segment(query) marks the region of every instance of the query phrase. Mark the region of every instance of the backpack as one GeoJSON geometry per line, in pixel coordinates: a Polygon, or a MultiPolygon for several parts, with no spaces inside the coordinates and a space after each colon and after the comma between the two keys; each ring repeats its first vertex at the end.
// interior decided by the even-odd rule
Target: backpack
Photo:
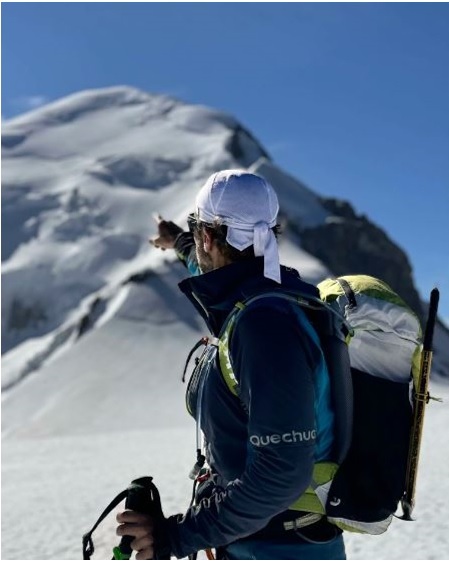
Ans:
{"type": "Polygon", "coordinates": [[[237,304],[226,320],[218,339],[220,370],[230,391],[238,397],[238,382],[233,372],[229,349],[233,331],[241,312],[260,299],[277,297],[289,300],[301,307],[318,335],[329,372],[331,383],[331,397],[335,415],[335,451],[329,461],[315,463],[310,487],[289,509],[326,516],[329,521],[342,529],[354,532],[373,534],[383,533],[389,526],[405,489],[408,450],[412,420],[412,408],[410,398],[410,381],[418,378],[421,346],[421,328],[418,318],[399,296],[387,285],[378,279],[363,275],[355,275],[326,280],[318,285],[321,299],[311,297],[309,293],[288,293],[281,289],[257,295],[237,304]]]}

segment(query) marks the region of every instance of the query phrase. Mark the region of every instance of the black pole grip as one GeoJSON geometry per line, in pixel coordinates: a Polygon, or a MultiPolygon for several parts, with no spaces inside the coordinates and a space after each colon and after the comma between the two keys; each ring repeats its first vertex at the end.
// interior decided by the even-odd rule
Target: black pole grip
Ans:
{"type": "Polygon", "coordinates": [[[439,290],[435,287],[431,292],[430,297],[430,301],[428,314],[428,318],[425,331],[423,345],[423,351],[432,351],[432,346],[434,330],[438,308],[439,298],[439,290]]]}
{"type": "MultiPolygon", "coordinates": [[[[152,490],[154,486],[152,482],[152,477],[143,477],[132,481],[127,490],[127,495],[125,503],[125,508],[141,513],[154,516],[152,490]]],[[[122,553],[128,555],[132,554],[131,542],[133,541],[134,537],[124,535],[120,542],[119,547],[122,553]]]]}

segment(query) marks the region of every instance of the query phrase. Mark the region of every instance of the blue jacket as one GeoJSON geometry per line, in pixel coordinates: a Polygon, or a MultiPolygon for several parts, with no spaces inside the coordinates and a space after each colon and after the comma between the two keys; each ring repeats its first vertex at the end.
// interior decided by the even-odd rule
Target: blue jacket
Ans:
{"type": "MultiPolygon", "coordinates": [[[[218,474],[222,484],[210,498],[189,509],[186,514],[168,518],[168,530],[172,552],[179,558],[204,548],[223,546],[263,529],[275,516],[286,513],[288,507],[308,488],[315,460],[329,458],[332,445],[333,416],[330,409],[329,383],[323,357],[314,331],[299,308],[284,300],[263,298],[243,312],[234,329],[230,344],[230,351],[234,372],[239,382],[239,397],[234,396],[227,387],[219,369],[216,347],[210,346],[206,351],[207,360],[202,362],[200,381],[194,400],[193,411],[205,436],[207,461],[214,472],[218,474]]],[[[257,293],[270,291],[279,285],[263,276],[263,258],[232,264],[202,275],[190,278],[180,283],[180,288],[192,302],[204,319],[212,334],[217,337],[235,303],[257,293]]],[[[285,289],[308,291],[316,297],[318,289],[302,281],[295,270],[282,267],[282,285],[285,289]]]]}

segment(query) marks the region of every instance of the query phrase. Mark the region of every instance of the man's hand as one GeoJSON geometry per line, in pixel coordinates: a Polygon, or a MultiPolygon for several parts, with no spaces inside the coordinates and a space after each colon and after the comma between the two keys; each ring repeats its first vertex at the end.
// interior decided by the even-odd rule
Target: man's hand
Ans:
{"type": "Polygon", "coordinates": [[[136,551],[136,560],[154,559],[154,555],[153,522],[150,516],[130,510],[126,510],[117,514],[116,520],[120,524],[117,528],[116,533],[120,536],[131,536],[135,538],[130,544],[132,549],[136,551]]]}
{"type": "Polygon", "coordinates": [[[163,250],[170,249],[174,249],[174,243],[178,235],[183,232],[183,229],[173,222],[164,220],[160,214],[153,215],[157,223],[158,227],[158,235],[153,237],[149,239],[149,243],[153,245],[157,248],[161,248],[163,250]]]}

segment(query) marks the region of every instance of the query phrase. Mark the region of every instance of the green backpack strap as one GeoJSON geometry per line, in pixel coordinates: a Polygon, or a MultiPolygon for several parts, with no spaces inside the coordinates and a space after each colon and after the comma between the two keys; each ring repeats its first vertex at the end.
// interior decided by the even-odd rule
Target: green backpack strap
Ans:
{"type": "MultiPolygon", "coordinates": [[[[233,395],[238,396],[238,381],[233,370],[230,354],[230,341],[235,326],[242,312],[251,304],[262,299],[275,297],[284,299],[302,307],[318,310],[326,306],[333,313],[337,313],[332,308],[318,298],[310,296],[305,297],[301,294],[292,294],[280,291],[276,292],[273,291],[264,293],[251,297],[246,300],[237,302],[227,319],[223,327],[218,339],[219,362],[222,375],[226,384],[233,395]]],[[[350,329],[348,324],[348,331],[350,329]]]]}
{"type": "Polygon", "coordinates": [[[218,340],[218,348],[220,369],[225,382],[232,394],[238,397],[238,381],[235,376],[232,366],[229,347],[230,338],[237,319],[240,314],[246,307],[245,303],[241,302],[237,302],[222,331],[218,340]]]}

